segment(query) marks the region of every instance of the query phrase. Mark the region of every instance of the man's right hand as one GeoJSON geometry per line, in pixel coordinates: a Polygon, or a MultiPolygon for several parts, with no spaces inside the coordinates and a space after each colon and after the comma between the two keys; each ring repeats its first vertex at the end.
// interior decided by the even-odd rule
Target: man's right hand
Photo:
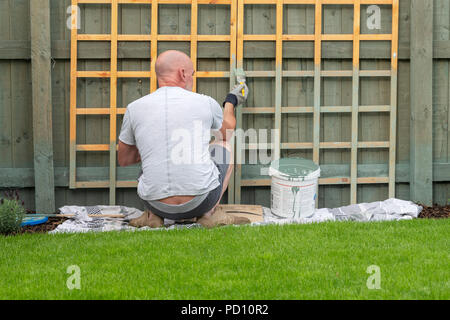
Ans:
{"type": "Polygon", "coordinates": [[[243,84],[236,85],[230,93],[230,94],[234,94],[237,98],[237,104],[235,107],[242,104],[247,100],[248,96],[249,90],[246,84],[245,83],[241,83],[243,84]],[[244,90],[244,95],[243,93],[244,90]]]}

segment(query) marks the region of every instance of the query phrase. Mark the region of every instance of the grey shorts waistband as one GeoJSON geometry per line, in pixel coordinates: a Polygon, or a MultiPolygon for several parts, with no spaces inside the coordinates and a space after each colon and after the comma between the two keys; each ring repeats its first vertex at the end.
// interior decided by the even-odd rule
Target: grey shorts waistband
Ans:
{"type": "Polygon", "coordinates": [[[164,203],[161,202],[157,200],[149,201],[148,202],[151,206],[161,211],[172,214],[181,213],[187,212],[192,210],[199,206],[207,197],[209,193],[208,191],[207,193],[200,195],[197,196],[185,203],[178,205],[172,205],[164,203]]]}

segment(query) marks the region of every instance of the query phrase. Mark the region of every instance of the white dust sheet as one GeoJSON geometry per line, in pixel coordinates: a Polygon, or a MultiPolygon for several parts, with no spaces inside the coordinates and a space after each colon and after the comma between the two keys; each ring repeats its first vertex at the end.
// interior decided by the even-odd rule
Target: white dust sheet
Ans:
{"type": "MultiPolygon", "coordinates": [[[[393,198],[383,201],[357,204],[338,208],[328,209],[329,208],[316,209],[313,215],[307,218],[291,219],[282,219],[277,217],[272,214],[270,208],[263,208],[264,222],[255,222],[250,225],[255,226],[273,224],[295,224],[318,223],[329,221],[357,221],[361,222],[380,221],[389,221],[410,220],[418,217],[423,207],[414,204],[413,202],[393,198]]],[[[76,233],[95,232],[118,231],[165,230],[188,228],[202,228],[202,226],[195,223],[187,224],[177,223],[171,220],[165,219],[163,228],[152,229],[148,227],[138,228],[129,226],[129,220],[139,217],[143,212],[139,209],[122,206],[99,206],[65,206],[59,209],[61,214],[75,214],[74,218],[69,219],[61,224],[54,230],[48,233],[76,233]],[[124,215],[124,218],[89,217],[89,215],[124,215]]]]}

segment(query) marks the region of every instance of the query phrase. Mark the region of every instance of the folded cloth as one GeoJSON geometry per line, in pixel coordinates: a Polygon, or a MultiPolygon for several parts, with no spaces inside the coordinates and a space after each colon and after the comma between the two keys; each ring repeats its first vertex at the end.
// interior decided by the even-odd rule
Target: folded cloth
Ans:
{"type": "Polygon", "coordinates": [[[65,206],[60,208],[59,210],[61,214],[74,214],[77,218],[83,217],[83,219],[87,219],[89,215],[120,215],[118,214],[124,215],[124,218],[132,219],[138,217],[142,215],[143,211],[139,210],[139,209],[122,206],[112,206],[98,205],[96,206],[65,206]]]}

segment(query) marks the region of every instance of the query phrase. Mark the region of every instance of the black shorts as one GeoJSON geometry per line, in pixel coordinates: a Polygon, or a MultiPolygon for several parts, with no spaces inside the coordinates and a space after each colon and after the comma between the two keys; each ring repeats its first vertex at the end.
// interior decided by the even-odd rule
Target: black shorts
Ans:
{"type": "Polygon", "coordinates": [[[191,219],[202,216],[214,208],[220,199],[222,192],[225,177],[231,161],[231,153],[224,147],[213,143],[210,148],[211,157],[219,171],[219,186],[209,192],[204,200],[192,209],[187,210],[186,212],[170,213],[164,211],[164,208],[171,208],[176,207],[182,211],[183,206],[190,207],[189,203],[196,200],[197,197],[184,204],[178,205],[171,205],[158,202],[158,208],[155,208],[154,200],[153,205],[148,201],[141,199],[143,201],[145,208],[160,217],[175,220],[191,219]]]}

